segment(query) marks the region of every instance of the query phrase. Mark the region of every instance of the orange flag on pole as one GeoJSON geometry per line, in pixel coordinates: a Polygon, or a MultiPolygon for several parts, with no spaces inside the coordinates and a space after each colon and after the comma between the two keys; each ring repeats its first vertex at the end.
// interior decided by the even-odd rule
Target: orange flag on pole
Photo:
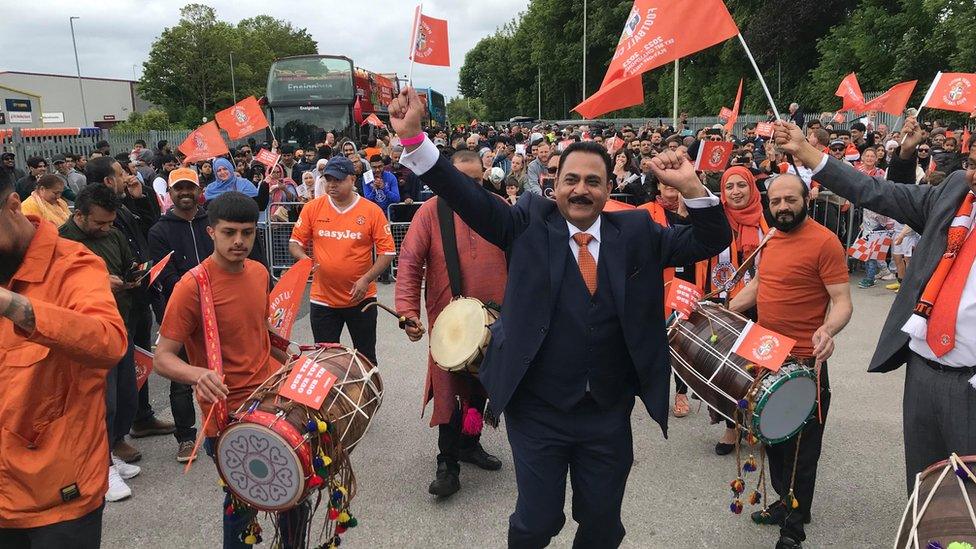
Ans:
{"type": "Polygon", "coordinates": [[[922,107],[960,112],[971,113],[976,105],[976,74],[966,73],[946,73],[938,72],[922,103],[922,107]]]}
{"type": "Polygon", "coordinates": [[[229,153],[228,147],[221,136],[216,121],[210,121],[203,125],[192,131],[178,148],[186,157],[186,162],[195,162],[209,159],[229,153]]]}
{"type": "Polygon", "coordinates": [[[896,84],[883,94],[867,102],[864,106],[864,110],[869,111],[879,111],[898,116],[904,114],[905,109],[917,83],[916,80],[896,84]]]}
{"type": "Polygon", "coordinates": [[[415,13],[415,24],[409,59],[415,62],[429,65],[450,66],[450,61],[447,20],[430,17],[423,14],[419,5],[415,13]]]}
{"type": "Polygon", "coordinates": [[[255,96],[249,96],[229,108],[219,111],[215,116],[216,121],[221,128],[226,131],[230,139],[236,140],[268,127],[268,122],[255,96]]]}
{"type": "Polygon", "coordinates": [[[714,45],[738,34],[738,29],[722,0],[697,0],[693,2],[668,2],[661,0],[635,0],[627,19],[613,57],[599,91],[572,109],[587,118],[592,118],[608,112],[644,102],[640,74],[714,45]]]}
{"type": "Polygon", "coordinates": [[[857,79],[856,74],[852,72],[843,79],[835,93],[835,95],[842,98],[842,105],[840,110],[853,110],[857,113],[863,112],[865,104],[864,98],[857,79]]]}
{"type": "Polygon", "coordinates": [[[375,127],[385,128],[386,126],[378,116],[374,113],[369,114],[364,120],[361,125],[369,124],[375,127]]]}
{"type": "Polygon", "coordinates": [[[740,111],[742,93],[743,89],[743,79],[740,78],[740,81],[736,97],[730,116],[728,117],[724,127],[726,132],[732,132],[740,111]]]}
{"type": "Polygon", "coordinates": [[[298,313],[305,287],[313,267],[312,259],[306,258],[297,262],[284,273],[270,294],[269,309],[268,313],[270,326],[278,335],[288,340],[298,313]]]}

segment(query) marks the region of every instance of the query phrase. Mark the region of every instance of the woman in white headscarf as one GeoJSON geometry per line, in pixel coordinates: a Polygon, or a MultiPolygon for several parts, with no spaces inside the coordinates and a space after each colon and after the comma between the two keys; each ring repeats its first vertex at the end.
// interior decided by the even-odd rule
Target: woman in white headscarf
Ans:
{"type": "Polygon", "coordinates": [[[314,182],[314,197],[324,196],[326,193],[326,182],[324,176],[324,170],[328,162],[326,159],[319,159],[314,170],[315,181],[314,182]]]}

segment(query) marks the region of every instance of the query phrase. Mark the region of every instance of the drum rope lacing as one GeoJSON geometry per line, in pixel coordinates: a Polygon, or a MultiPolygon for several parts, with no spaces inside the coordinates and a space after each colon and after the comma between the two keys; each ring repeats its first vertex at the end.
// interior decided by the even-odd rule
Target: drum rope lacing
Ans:
{"type": "MultiPolygon", "coordinates": [[[[895,538],[894,549],[901,547],[899,542],[908,517],[909,510],[912,510],[913,520],[903,549],[919,548],[918,529],[925,514],[936,493],[950,470],[954,471],[957,484],[962,494],[974,531],[976,531],[976,515],[965,484],[964,479],[968,479],[976,484],[976,477],[963,459],[956,454],[952,453],[932,487],[920,509],[918,507],[920,487],[922,483],[924,472],[916,474],[915,486],[900,522],[895,538]]],[[[927,548],[937,547],[941,549],[943,545],[937,541],[928,540],[927,548]]],[[[945,547],[950,547],[955,544],[948,543],[945,547]]]]}

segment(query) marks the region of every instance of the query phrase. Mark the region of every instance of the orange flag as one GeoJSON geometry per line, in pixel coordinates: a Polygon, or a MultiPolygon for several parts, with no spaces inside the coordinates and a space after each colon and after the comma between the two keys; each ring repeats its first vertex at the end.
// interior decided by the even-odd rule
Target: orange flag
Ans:
{"type": "Polygon", "coordinates": [[[418,63],[441,66],[450,66],[449,46],[447,20],[430,17],[420,13],[420,6],[418,6],[415,13],[415,21],[413,39],[409,58],[418,63]]]}
{"type": "Polygon", "coordinates": [[[227,132],[230,139],[236,140],[268,127],[268,122],[255,96],[249,96],[229,108],[219,111],[215,116],[216,121],[223,130],[227,132]]]}
{"type": "Polygon", "coordinates": [[[732,351],[739,356],[773,372],[777,372],[796,343],[795,340],[763,327],[749,320],[733,345],[732,351]]]}
{"type": "Polygon", "coordinates": [[[840,110],[853,110],[857,113],[864,112],[865,103],[864,98],[855,73],[851,73],[843,79],[835,93],[836,96],[841,97],[843,102],[840,110]]]}
{"type": "Polygon", "coordinates": [[[195,162],[209,159],[229,153],[228,147],[220,135],[216,121],[210,121],[203,125],[192,131],[178,148],[186,157],[186,162],[195,162]]]}
{"type": "Polygon", "coordinates": [[[740,111],[741,100],[743,88],[743,79],[740,78],[740,81],[736,97],[730,116],[728,117],[724,127],[727,132],[732,132],[740,111]]]}
{"type": "Polygon", "coordinates": [[[896,116],[900,116],[904,113],[905,109],[917,83],[916,80],[896,84],[883,94],[867,102],[863,109],[867,111],[877,111],[884,112],[896,116]]]}
{"type": "Polygon", "coordinates": [[[145,384],[153,368],[153,364],[154,354],[151,352],[137,345],[134,345],[134,360],[136,369],[137,383],[137,389],[141,389],[145,384]]]}
{"type": "Polygon", "coordinates": [[[701,0],[680,2],[657,0],[635,0],[612,59],[599,91],[572,109],[587,118],[592,118],[608,112],[644,102],[640,77],[643,73],[721,42],[738,34],[738,29],[722,0],[701,0]]]}
{"type": "Polygon", "coordinates": [[[938,72],[922,103],[922,107],[969,113],[973,112],[976,102],[976,74],[966,73],[946,73],[938,72]]]}
{"type": "Polygon", "coordinates": [[[288,339],[298,313],[305,287],[313,267],[312,259],[306,258],[297,262],[283,274],[270,294],[269,317],[269,322],[272,329],[283,338],[288,339]]]}
{"type": "Polygon", "coordinates": [[[174,252],[172,251],[165,256],[148,271],[148,285],[152,286],[155,281],[169,262],[174,252]]]}
{"type": "Polygon", "coordinates": [[[371,114],[367,116],[361,125],[365,124],[369,124],[375,127],[385,128],[386,126],[376,115],[375,113],[371,113],[371,114]]]}

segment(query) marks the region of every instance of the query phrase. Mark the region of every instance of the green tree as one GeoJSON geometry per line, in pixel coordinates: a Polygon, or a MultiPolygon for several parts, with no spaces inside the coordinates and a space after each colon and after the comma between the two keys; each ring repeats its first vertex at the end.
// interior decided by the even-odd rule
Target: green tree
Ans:
{"type": "Polygon", "coordinates": [[[161,130],[186,129],[186,125],[176,124],[171,122],[166,112],[157,108],[153,108],[143,113],[137,112],[131,113],[127,120],[113,126],[112,131],[129,132],[141,132],[153,130],[161,130]]]}
{"type": "Polygon", "coordinates": [[[487,120],[487,108],[481,100],[476,98],[472,99],[463,97],[455,97],[446,104],[448,118],[452,124],[466,124],[475,119],[482,121],[487,120]]]}
{"type": "Polygon", "coordinates": [[[296,29],[291,24],[264,15],[242,20],[237,26],[218,20],[215,9],[202,4],[188,4],[180,10],[180,22],[175,26],[164,29],[152,46],[140,80],[140,91],[146,99],[163,107],[172,118],[192,127],[200,124],[203,117],[212,119],[215,112],[232,104],[234,96],[232,86],[230,60],[233,55],[237,99],[250,95],[263,96],[268,72],[273,59],[284,56],[317,53],[317,44],[305,29],[296,29]]]}

